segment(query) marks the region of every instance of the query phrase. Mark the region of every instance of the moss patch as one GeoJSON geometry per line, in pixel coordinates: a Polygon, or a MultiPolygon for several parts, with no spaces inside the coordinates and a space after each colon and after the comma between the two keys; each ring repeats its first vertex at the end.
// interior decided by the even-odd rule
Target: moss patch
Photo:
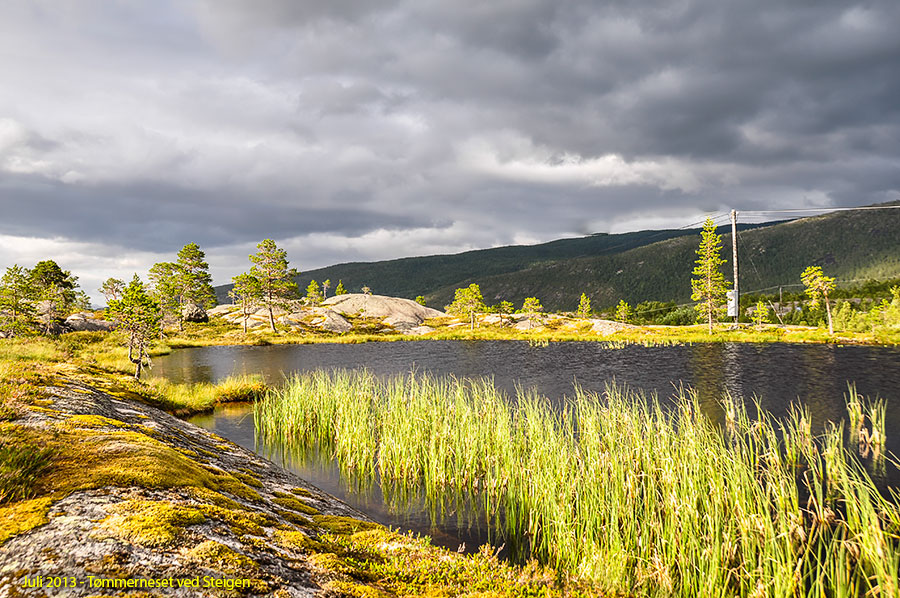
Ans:
{"type": "Polygon", "coordinates": [[[257,488],[262,488],[263,484],[254,476],[249,474],[238,472],[234,472],[230,475],[232,475],[237,479],[246,485],[251,486],[257,488]]]}
{"type": "Polygon", "coordinates": [[[368,522],[346,517],[325,515],[318,515],[313,517],[313,522],[316,526],[325,530],[331,533],[344,535],[353,534],[357,532],[380,529],[385,529],[381,525],[372,522],[368,522]]]}
{"type": "Polygon", "coordinates": [[[23,533],[48,522],[47,513],[54,500],[51,496],[29,500],[21,501],[11,505],[0,507],[0,544],[4,543],[10,537],[23,533]]]}
{"type": "Polygon", "coordinates": [[[180,534],[185,526],[204,522],[204,516],[200,510],[163,501],[129,500],[114,506],[111,510],[113,514],[103,522],[103,529],[120,538],[148,546],[166,546],[172,544],[180,534]]]}
{"type": "Polygon", "coordinates": [[[273,502],[283,507],[309,515],[316,515],[320,512],[318,510],[304,503],[298,499],[285,493],[275,492],[273,502]]]}
{"type": "Polygon", "coordinates": [[[216,541],[207,540],[187,552],[190,559],[205,567],[233,575],[248,576],[258,572],[258,567],[253,560],[216,541]]]}

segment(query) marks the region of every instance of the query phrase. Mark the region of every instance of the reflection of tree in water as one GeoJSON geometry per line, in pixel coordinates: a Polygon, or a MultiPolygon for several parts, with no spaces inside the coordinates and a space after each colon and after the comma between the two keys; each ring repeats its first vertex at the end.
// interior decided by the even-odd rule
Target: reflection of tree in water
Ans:
{"type": "Polygon", "coordinates": [[[724,411],[719,403],[719,399],[725,390],[725,369],[726,359],[724,343],[711,343],[694,344],[690,353],[689,365],[691,370],[692,386],[699,396],[701,411],[714,422],[724,422],[724,411]]]}

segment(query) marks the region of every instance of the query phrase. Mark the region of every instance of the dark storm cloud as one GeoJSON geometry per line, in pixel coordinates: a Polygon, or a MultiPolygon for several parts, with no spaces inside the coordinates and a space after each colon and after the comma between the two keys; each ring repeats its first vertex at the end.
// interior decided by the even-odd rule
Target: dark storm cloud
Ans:
{"type": "Polygon", "coordinates": [[[386,214],[364,209],[348,210],[306,207],[301,197],[277,204],[220,192],[213,196],[208,192],[188,190],[157,183],[141,183],[125,186],[78,187],[23,176],[18,180],[0,180],[0,190],[15,189],[13,193],[3,192],[0,209],[6,217],[0,220],[0,234],[29,236],[39,229],[49,236],[85,242],[104,242],[145,251],[174,251],[190,241],[212,248],[236,244],[256,243],[264,238],[280,239],[325,232],[330,232],[352,237],[359,236],[376,229],[391,229],[442,226],[433,222],[396,214],[386,214]]]}
{"type": "Polygon", "coordinates": [[[686,224],[706,210],[867,204],[892,199],[900,193],[899,2],[655,0],[645,2],[513,0],[474,3],[427,0],[289,0],[116,3],[99,0],[70,5],[48,0],[9,0],[0,10],[0,233],[108,242],[139,250],[194,240],[207,245],[247,244],[271,235],[309,244],[325,263],[377,254],[375,243],[406,254],[549,239],[573,233],[686,224]]]}

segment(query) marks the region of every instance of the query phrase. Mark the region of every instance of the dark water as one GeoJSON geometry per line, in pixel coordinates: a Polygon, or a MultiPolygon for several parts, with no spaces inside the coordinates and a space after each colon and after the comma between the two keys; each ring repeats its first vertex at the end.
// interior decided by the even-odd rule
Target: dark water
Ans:
{"type": "MultiPolygon", "coordinates": [[[[652,347],[629,345],[618,348],[595,342],[570,342],[536,346],[516,341],[421,341],[347,345],[329,344],[252,347],[209,347],[179,350],[154,361],[153,375],[179,382],[214,382],[232,374],[261,373],[272,383],[278,383],[291,373],[321,369],[365,367],[377,374],[405,373],[412,370],[463,377],[493,377],[496,385],[514,395],[516,387],[532,388],[558,402],[571,393],[575,382],[588,390],[602,391],[611,381],[658,395],[664,402],[679,384],[697,389],[706,415],[720,422],[722,413],[716,399],[726,391],[749,401],[756,396],[763,408],[776,416],[785,416],[792,402],[808,405],[814,429],[821,429],[826,422],[846,419],[844,399],[848,383],[855,383],[860,394],[887,400],[887,451],[900,454],[900,348],[773,344],[765,345],[713,343],[684,346],[652,347]]],[[[379,483],[360,488],[341,476],[335,463],[309,456],[283,456],[276,447],[256,447],[251,409],[245,406],[220,409],[214,414],[195,418],[194,422],[252,450],[259,450],[328,492],[363,510],[382,523],[431,534],[437,543],[455,547],[463,540],[472,548],[485,539],[484,530],[477,529],[478,522],[447,512],[442,522],[433,522],[420,497],[384,497],[379,483]]],[[[893,475],[883,482],[896,485],[893,475]]]]}

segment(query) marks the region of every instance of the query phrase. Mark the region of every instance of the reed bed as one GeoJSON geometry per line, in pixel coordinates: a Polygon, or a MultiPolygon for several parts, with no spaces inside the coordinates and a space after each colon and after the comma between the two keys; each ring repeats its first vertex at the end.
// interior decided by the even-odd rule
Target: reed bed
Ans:
{"type": "Polygon", "coordinates": [[[561,570],[592,579],[613,594],[649,596],[897,596],[900,559],[900,510],[896,493],[883,497],[859,462],[846,450],[842,425],[833,426],[814,438],[806,411],[798,407],[782,422],[763,414],[752,420],[742,402],[725,397],[726,427],[720,427],[701,415],[696,393],[679,390],[673,409],[664,409],[656,400],[614,385],[599,394],[577,389],[561,410],[536,393],[520,391],[512,401],[488,381],[415,375],[381,379],[366,371],[319,371],[296,377],[255,405],[255,421],[260,438],[293,447],[329,447],[345,469],[380,474],[383,480],[420,487],[438,504],[448,496],[475,495],[487,514],[534,557],[561,570]]]}

